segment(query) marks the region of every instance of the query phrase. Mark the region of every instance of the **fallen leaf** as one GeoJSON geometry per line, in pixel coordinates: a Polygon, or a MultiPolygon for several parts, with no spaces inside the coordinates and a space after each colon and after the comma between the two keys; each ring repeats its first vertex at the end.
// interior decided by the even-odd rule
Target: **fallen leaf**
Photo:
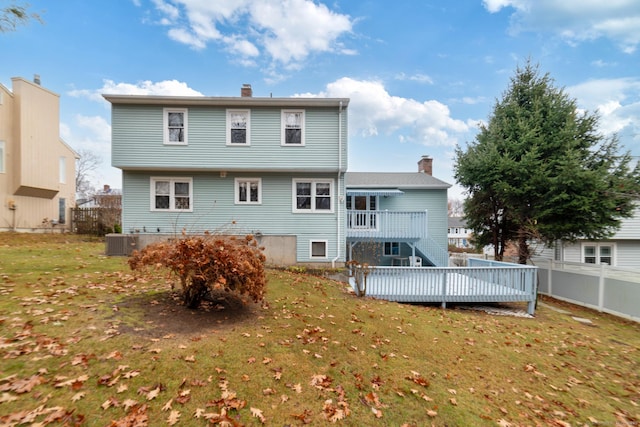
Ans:
{"type": "Polygon", "coordinates": [[[252,416],[257,418],[264,424],[266,421],[266,419],[263,414],[261,410],[257,408],[251,407],[250,409],[252,416]]]}
{"type": "Polygon", "coordinates": [[[180,415],[181,415],[179,411],[173,410],[167,419],[167,423],[170,425],[174,425],[179,421],[180,415]]]}
{"type": "Polygon", "coordinates": [[[170,399],[169,401],[165,403],[161,410],[164,411],[168,411],[172,409],[172,407],[173,399],[170,399]]]}

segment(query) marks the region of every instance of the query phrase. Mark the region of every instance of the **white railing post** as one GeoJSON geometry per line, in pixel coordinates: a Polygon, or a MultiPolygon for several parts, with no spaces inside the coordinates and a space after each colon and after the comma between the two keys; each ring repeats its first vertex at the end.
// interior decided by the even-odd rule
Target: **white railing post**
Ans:
{"type": "Polygon", "coordinates": [[[605,276],[605,269],[607,265],[608,264],[600,264],[599,281],[598,305],[598,310],[602,312],[604,307],[604,298],[605,276]]]}
{"type": "Polygon", "coordinates": [[[549,260],[548,275],[548,292],[550,296],[553,296],[552,285],[552,281],[554,265],[554,260],[550,258],[549,260]]]}

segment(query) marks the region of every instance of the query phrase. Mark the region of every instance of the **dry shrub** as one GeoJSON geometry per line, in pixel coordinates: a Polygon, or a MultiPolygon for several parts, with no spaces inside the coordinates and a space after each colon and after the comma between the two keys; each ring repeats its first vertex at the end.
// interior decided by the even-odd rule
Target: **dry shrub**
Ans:
{"type": "Polygon", "coordinates": [[[201,302],[212,291],[225,291],[248,297],[257,302],[262,300],[265,292],[266,282],[264,267],[266,258],[252,235],[247,235],[244,239],[231,236],[206,235],[204,236],[186,236],[174,241],[151,244],[140,251],[135,251],[129,261],[130,267],[134,270],[141,270],[147,267],[166,267],[180,278],[183,294],[183,302],[190,308],[197,308],[201,302]]]}

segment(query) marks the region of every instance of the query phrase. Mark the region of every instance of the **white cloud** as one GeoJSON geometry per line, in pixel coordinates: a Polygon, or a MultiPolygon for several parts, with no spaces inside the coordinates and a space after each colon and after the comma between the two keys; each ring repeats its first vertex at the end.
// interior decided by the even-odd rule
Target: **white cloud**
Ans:
{"type": "Polygon", "coordinates": [[[212,41],[222,44],[225,49],[239,55],[239,62],[243,63],[248,57],[254,58],[263,53],[270,61],[286,67],[296,67],[311,54],[322,52],[330,52],[351,55],[356,51],[344,47],[337,39],[351,31],[354,22],[349,16],[332,11],[326,5],[309,0],[246,0],[224,1],[192,0],[154,0],[155,7],[162,16],[160,21],[170,26],[169,37],[176,41],[187,45],[195,49],[203,49],[212,41]]]}
{"type": "Polygon", "coordinates": [[[337,97],[350,97],[349,112],[349,127],[351,132],[360,134],[365,137],[383,134],[388,135],[396,133],[401,141],[409,141],[418,143],[428,146],[454,146],[458,141],[458,136],[470,130],[470,126],[463,121],[451,118],[448,106],[434,100],[421,102],[413,99],[400,97],[389,94],[382,83],[378,81],[357,80],[344,77],[327,85],[326,91],[316,94],[305,94],[300,96],[337,97]]]}
{"type": "Polygon", "coordinates": [[[432,84],[434,83],[433,79],[429,76],[425,74],[420,73],[412,75],[408,75],[404,73],[399,73],[394,77],[398,80],[404,81],[405,80],[421,83],[428,84],[432,84]]]}
{"type": "Polygon", "coordinates": [[[158,82],[142,81],[135,84],[127,83],[117,83],[111,80],[104,80],[102,88],[91,90],[86,89],[69,91],[67,94],[73,97],[82,97],[101,102],[104,101],[102,94],[119,95],[151,95],[174,96],[203,96],[203,94],[193,89],[189,88],[186,83],[175,80],[167,80],[158,82]]]}
{"type": "Polygon", "coordinates": [[[567,92],[576,99],[579,107],[591,111],[598,111],[600,115],[600,130],[606,134],[617,133],[633,135],[640,135],[640,79],[634,78],[619,78],[617,79],[602,79],[592,80],[566,88],[567,92]]]}
{"type": "Polygon", "coordinates": [[[483,0],[484,7],[493,14],[505,8],[510,8],[514,9],[511,19],[510,29],[514,34],[523,31],[533,31],[552,32],[558,34],[568,42],[573,44],[588,40],[594,40],[602,37],[612,39],[625,53],[633,53],[640,43],[640,3],[636,0],[532,0],[483,0]]]}

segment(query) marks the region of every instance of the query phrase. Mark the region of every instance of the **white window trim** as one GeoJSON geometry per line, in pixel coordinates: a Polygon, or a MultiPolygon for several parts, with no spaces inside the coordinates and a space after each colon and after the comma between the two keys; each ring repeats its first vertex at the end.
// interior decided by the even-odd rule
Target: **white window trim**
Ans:
{"type": "Polygon", "coordinates": [[[321,259],[325,260],[328,259],[328,240],[310,240],[309,243],[309,258],[312,259],[321,259]],[[322,256],[314,256],[313,253],[313,244],[315,243],[324,243],[325,247],[325,254],[322,256]]]}
{"type": "Polygon", "coordinates": [[[325,213],[329,214],[334,212],[335,200],[334,180],[330,179],[317,179],[295,178],[292,181],[292,211],[295,213],[325,213]],[[317,210],[315,207],[315,196],[316,198],[315,189],[317,183],[326,183],[330,184],[330,209],[327,210],[323,209],[317,210]],[[297,183],[312,183],[311,194],[311,209],[297,209],[297,183]]]}
{"type": "Polygon", "coordinates": [[[301,109],[288,109],[281,111],[281,145],[288,147],[296,147],[305,146],[306,121],[306,117],[305,110],[301,109]],[[286,143],[286,137],[285,126],[286,122],[285,118],[287,113],[302,113],[301,122],[301,143],[299,144],[286,143]]]}
{"type": "Polygon", "coordinates": [[[586,256],[585,251],[586,247],[590,246],[594,246],[596,249],[595,257],[596,257],[595,264],[590,265],[600,265],[600,247],[611,247],[611,266],[617,265],[616,254],[617,256],[616,243],[614,242],[582,242],[580,251],[581,255],[580,262],[585,264],[585,258],[586,256]]]}
{"type": "Polygon", "coordinates": [[[193,179],[189,177],[166,177],[159,176],[150,178],[150,210],[156,212],[193,212],[193,206],[194,202],[193,195],[193,179]],[[164,209],[156,208],[155,203],[155,185],[156,181],[169,181],[170,183],[169,203],[170,205],[169,209],[164,209]],[[176,209],[175,206],[174,184],[177,182],[189,183],[189,209],[176,209]]]}
{"type": "Polygon", "coordinates": [[[262,182],[261,178],[245,178],[239,177],[234,179],[234,200],[236,205],[258,205],[262,204],[262,182]],[[242,182],[258,182],[258,201],[249,201],[251,200],[244,201],[240,201],[239,196],[240,198],[239,184],[242,182]]]}
{"type": "Polygon", "coordinates": [[[163,141],[164,145],[188,145],[188,109],[184,108],[163,108],[163,141]],[[168,114],[172,112],[183,113],[184,115],[184,141],[180,142],[173,142],[169,140],[169,133],[168,114]]]}
{"type": "Polygon", "coordinates": [[[226,109],[226,145],[229,146],[239,147],[250,146],[251,124],[251,110],[247,109],[226,109]],[[231,113],[239,113],[247,113],[246,141],[245,143],[231,143],[231,113]]]}
{"type": "Polygon", "coordinates": [[[6,145],[5,141],[0,141],[0,173],[6,173],[6,145]]]}

